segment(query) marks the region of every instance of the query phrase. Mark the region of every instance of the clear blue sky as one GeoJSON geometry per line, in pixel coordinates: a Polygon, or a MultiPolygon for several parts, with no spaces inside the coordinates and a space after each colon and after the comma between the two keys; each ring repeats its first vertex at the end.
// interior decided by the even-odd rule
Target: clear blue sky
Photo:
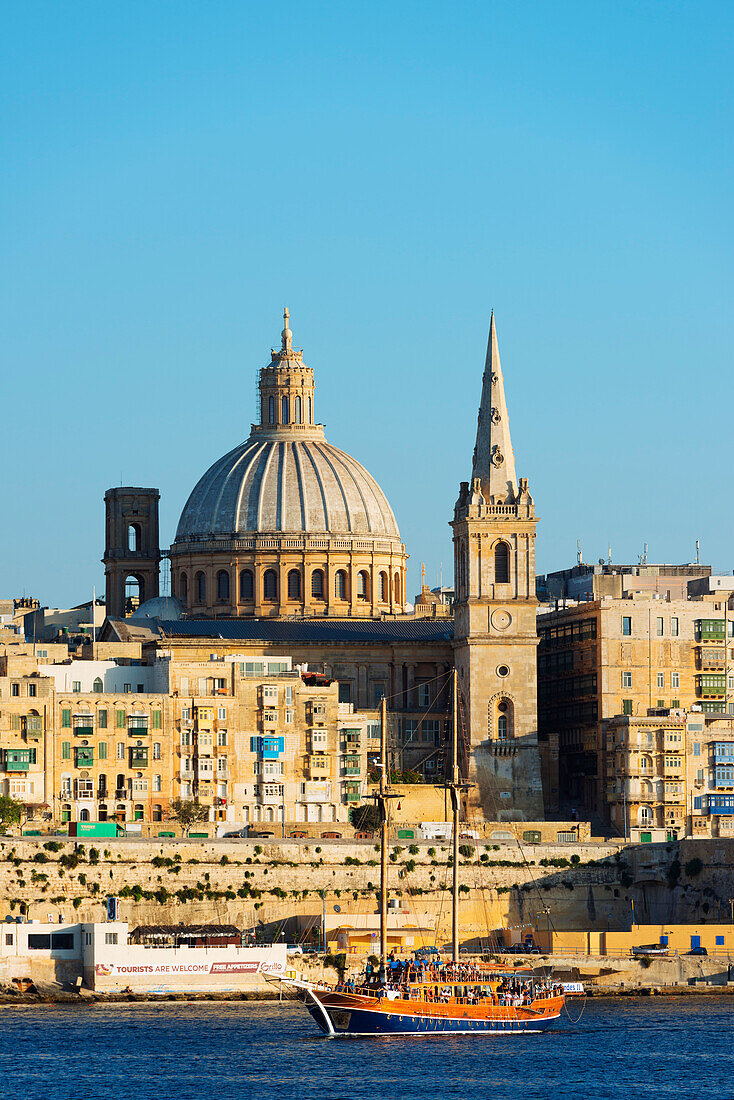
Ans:
{"type": "Polygon", "coordinates": [[[495,307],[518,470],[529,478],[539,514],[538,571],[570,566],[580,537],[585,557],[635,561],[647,541],[650,560],[690,561],[699,536],[705,561],[731,569],[734,522],[730,500],[732,376],[733,6],[728,3],[421,3],[27,2],[0,11],[1,294],[4,468],[0,486],[0,595],[35,594],[45,603],[68,605],[103,589],[103,493],[119,483],[160,487],[163,545],[169,545],[187,493],[212,461],[247,436],[254,414],[256,373],[278,339],[287,302],[296,341],[317,373],[317,411],[331,442],[351,452],[374,474],[390,498],[411,557],[410,592],[416,591],[422,560],[431,579],[452,577],[449,521],[460,480],[469,477],[490,307],[495,307]]]}

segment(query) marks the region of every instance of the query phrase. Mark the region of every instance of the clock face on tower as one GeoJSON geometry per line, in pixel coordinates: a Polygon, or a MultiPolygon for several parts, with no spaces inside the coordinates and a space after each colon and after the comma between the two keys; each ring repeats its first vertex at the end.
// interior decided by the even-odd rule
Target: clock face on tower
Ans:
{"type": "Polygon", "coordinates": [[[499,631],[504,631],[508,629],[512,622],[512,615],[505,609],[496,609],[491,616],[491,624],[493,628],[499,631]]]}

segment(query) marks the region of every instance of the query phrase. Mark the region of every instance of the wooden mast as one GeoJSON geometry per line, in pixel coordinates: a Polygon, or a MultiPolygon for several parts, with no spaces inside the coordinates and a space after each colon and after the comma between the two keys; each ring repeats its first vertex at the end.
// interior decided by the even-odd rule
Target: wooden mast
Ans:
{"type": "Polygon", "coordinates": [[[380,770],[379,791],[378,803],[380,810],[381,887],[380,892],[380,970],[379,974],[381,983],[385,981],[387,958],[387,912],[388,838],[387,803],[386,797],[388,781],[387,769],[386,700],[383,695],[381,702],[380,770]]]}
{"type": "Polygon", "coordinates": [[[458,742],[460,715],[458,693],[457,671],[455,666],[452,673],[452,763],[451,780],[446,785],[450,791],[452,806],[453,873],[452,894],[452,957],[454,964],[459,962],[459,853],[460,793],[468,791],[472,784],[461,778],[458,760],[458,742]]]}
{"type": "Polygon", "coordinates": [[[457,673],[454,667],[452,679],[452,759],[451,796],[453,816],[452,834],[453,840],[453,872],[452,895],[452,957],[454,964],[459,962],[458,925],[459,885],[459,872],[458,868],[459,854],[459,786],[457,725],[458,715],[457,684],[457,673]]]}

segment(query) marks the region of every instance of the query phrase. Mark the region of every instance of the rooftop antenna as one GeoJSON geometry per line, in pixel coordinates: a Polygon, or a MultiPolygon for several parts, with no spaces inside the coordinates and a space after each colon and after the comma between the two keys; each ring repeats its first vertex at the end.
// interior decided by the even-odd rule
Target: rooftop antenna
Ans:
{"type": "Polygon", "coordinates": [[[700,565],[700,541],[698,538],[696,541],[696,565],[700,565]]]}
{"type": "Polygon", "coordinates": [[[581,564],[583,563],[581,543],[581,539],[577,539],[577,564],[581,564]]]}
{"type": "Polygon", "coordinates": [[[611,544],[610,542],[608,545],[608,564],[611,565],[612,561],[612,557],[611,544]]]}
{"type": "Polygon", "coordinates": [[[648,548],[648,544],[646,541],[643,545],[643,553],[638,556],[638,561],[640,565],[647,565],[648,548]]]}

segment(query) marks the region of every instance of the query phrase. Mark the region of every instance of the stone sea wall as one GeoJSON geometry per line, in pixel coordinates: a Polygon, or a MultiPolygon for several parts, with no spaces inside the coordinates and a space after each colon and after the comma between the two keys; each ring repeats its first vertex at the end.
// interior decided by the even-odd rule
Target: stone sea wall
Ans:
{"type": "MultiPolygon", "coordinates": [[[[318,841],[266,841],[70,840],[63,838],[7,838],[0,841],[0,918],[23,915],[35,920],[104,921],[106,895],[120,897],[120,918],[132,925],[213,922],[234,924],[241,928],[284,923],[289,940],[296,935],[296,917],[302,928],[320,922],[323,904],[328,914],[343,913],[345,925],[353,913],[375,913],[380,876],[379,855],[374,842],[318,841]]],[[[460,921],[463,941],[486,935],[488,929],[545,927],[547,906],[554,928],[622,929],[629,927],[632,904],[638,921],[726,921],[734,888],[734,842],[706,840],[664,845],[627,846],[616,844],[523,845],[469,841],[462,844],[460,921]]],[[[451,851],[446,845],[402,842],[390,846],[390,892],[414,923],[436,929],[440,942],[449,934],[451,870],[446,864],[451,851]]]]}

